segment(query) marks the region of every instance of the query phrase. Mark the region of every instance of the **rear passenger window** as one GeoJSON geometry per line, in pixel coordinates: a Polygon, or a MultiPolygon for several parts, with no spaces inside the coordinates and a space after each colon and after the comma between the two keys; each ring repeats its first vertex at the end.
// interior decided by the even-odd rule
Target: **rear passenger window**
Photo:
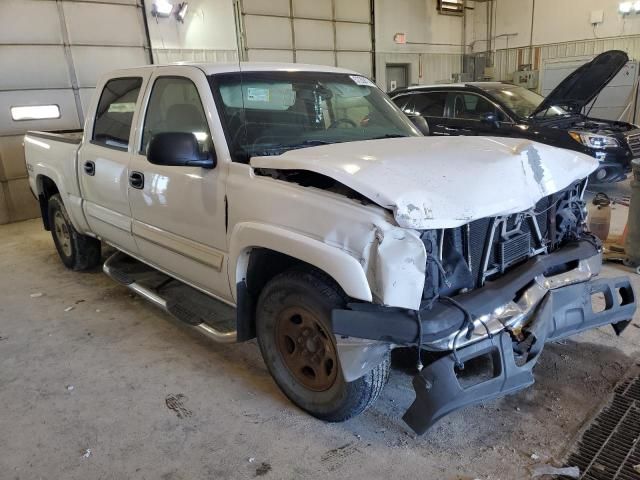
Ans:
{"type": "Polygon", "coordinates": [[[432,92],[430,93],[415,93],[411,95],[407,95],[408,99],[402,109],[403,112],[410,116],[421,115],[424,117],[444,117],[444,109],[447,99],[447,92],[432,92]]]}
{"type": "Polygon", "coordinates": [[[133,117],[142,82],[142,78],[119,78],[108,81],[101,94],[96,113],[92,141],[108,147],[124,150],[128,148],[133,117]]]}
{"type": "Polygon", "coordinates": [[[419,94],[414,95],[415,99],[413,104],[413,108],[417,115],[418,114],[427,117],[443,117],[447,94],[446,92],[433,92],[429,93],[419,94]]]}
{"type": "Polygon", "coordinates": [[[147,147],[155,134],[168,132],[193,133],[197,140],[202,153],[210,153],[214,150],[208,125],[202,103],[196,87],[191,80],[181,77],[160,77],[155,82],[149,100],[144,125],[140,153],[146,155],[147,147]]]}

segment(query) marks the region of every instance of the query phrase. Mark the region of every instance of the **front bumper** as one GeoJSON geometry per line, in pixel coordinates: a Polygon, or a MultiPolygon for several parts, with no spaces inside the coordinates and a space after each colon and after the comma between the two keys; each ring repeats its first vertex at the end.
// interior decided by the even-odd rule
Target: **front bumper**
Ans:
{"type": "Polygon", "coordinates": [[[628,159],[621,160],[617,159],[612,155],[609,155],[599,158],[600,162],[597,169],[589,176],[590,183],[600,184],[605,183],[613,183],[625,180],[631,169],[630,162],[628,159]]]}
{"type": "Polygon", "coordinates": [[[363,307],[351,306],[352,310],[337,310],[333,312],[333,329],[336,334],[406,345],[417,344],[418,319],[422,319],[422,346],[430,345],[432,350],[451,347],[413,378],[416,399],[402,418],[418,434],[424,433],[442,417],[460,408],[513,393],[534,383],[532,371],[546,342],[558,340],[586,330],[611,324],[618,335],[626,328],[636,309],[635,295],[627,277],[597,279],[581,276],[585,272],[575,262],[599,256],[597,249],[588,242],[580,242],[550,254],[537,257],[482,288],[454,297],[472,316],[476,325],[482,319],[481,325],[470,332],[464,328],[464,315],[461,309],[447,304],[437,304],[430,311],[412,312],[373,306],[363,307]],[[495,317],[500,329],[485,319],[493,312],[501,311],[502,306],[521,302],[526,297],[534,300],[526,303],[528,308],[509,318],[495,317]],[[458,365],[482,359],[488,372],[470,385],[458,365]],[[561,274],[545,277],[545,272],[554,271],[559,267],[573,266],[561,274]],[[593,296],[602,296],[603,310],[593,308],[593,296]]]}

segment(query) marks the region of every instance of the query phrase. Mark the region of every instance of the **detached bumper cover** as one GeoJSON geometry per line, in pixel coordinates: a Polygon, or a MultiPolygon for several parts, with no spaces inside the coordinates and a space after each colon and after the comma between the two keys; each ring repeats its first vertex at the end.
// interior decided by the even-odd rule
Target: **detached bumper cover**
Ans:
{"type": "Polygon", "coordinates": [[[506,331],[457,351],[459,361],[465,362],[487,354],[493,364],[493,377],[487,380],[467,388],[462,386],[455,371],[456,360],[452,353],[424,368],[412,381],[417,397],[402,418],[417,434],[423,434],[441,418],[460,408],[516,392],[534,383],[532,371],[546,342],[558,340],[589,329],[611,324],[618,335],[626,328],[636,309],[635,297],[629,280],[625,277],[610,279],[599,279],[550,291],[540,304],[534,317],[526,329],[532,336],[530,349],[517,361],[511,336],[506,331]],[[593,309],[591,297],[599,291],[604,295],[605,309],[596,313],[593,309]]]}

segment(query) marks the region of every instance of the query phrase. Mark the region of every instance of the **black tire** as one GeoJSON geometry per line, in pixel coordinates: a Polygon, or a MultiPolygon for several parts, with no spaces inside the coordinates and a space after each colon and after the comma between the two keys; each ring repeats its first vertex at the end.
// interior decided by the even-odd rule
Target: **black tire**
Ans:
{"type": "Polygon", "coordinates": [[[81,271],[96,268],[101,262],[101,242],[94,238],[83,235],[76,231],[71,222],[59,194],[56,194],[49,198],[48,207],[48,216],[51,232],[56,249],[63,264],[68,268],[75,271],[81,271]]]}
{"type": "Polygon", "coordinates": [[[374,403],[388,380],[390,362],[388,355],[377,367],[362,377],[352,382],[346,382],[342,374],[335,348],[335,338],[330,329],[330,317],[332,309],[343,307],[347,297],[331,278],[313,269],[296,267],[278,275],[268,282],[260,294],[257,306],[256,326],[258,343],[268,370],[283,393],[295,404],[310,414],[325,421],[336,422],[344,421],[361,413],[374,403]],[[323,358],[318,362],[313,361],[316,354],[323,358]],[[298,361],[306,362],[303,367],[298,361]],[[289,327],[287,321],[295,324],[289,327]],[[333,365],[330,360],[334,353],[333,365]],[[301,336],[295,337],[298,331],[301,336]]]}

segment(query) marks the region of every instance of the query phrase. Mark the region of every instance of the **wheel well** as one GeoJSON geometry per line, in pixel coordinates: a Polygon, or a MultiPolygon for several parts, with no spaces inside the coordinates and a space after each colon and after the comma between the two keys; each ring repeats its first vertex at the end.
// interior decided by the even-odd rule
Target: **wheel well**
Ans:
{"type": "Polygon", "coordinates": [[[237,284],[237,325],[238,341],[244,341],[254,338],[256,334],[255,324],[256,320],[256,309],[257,301],[261,291],[270,280],[279,274],[295,266],[303,266],[320,271],[317,267],[293,257],[267,248],[253,248],[251,251],[246,274],[237,284]]]}
{"type": "Polygon", "coordinates": [[[59,193],[57,186],[51,178],[44,176],[39,176],[37,184],[38,186],[38,198],[44,227],[46,230],[50,230],[50,224],[48,216],[48,209],[49,199],[54,195],[59,193]]]}

